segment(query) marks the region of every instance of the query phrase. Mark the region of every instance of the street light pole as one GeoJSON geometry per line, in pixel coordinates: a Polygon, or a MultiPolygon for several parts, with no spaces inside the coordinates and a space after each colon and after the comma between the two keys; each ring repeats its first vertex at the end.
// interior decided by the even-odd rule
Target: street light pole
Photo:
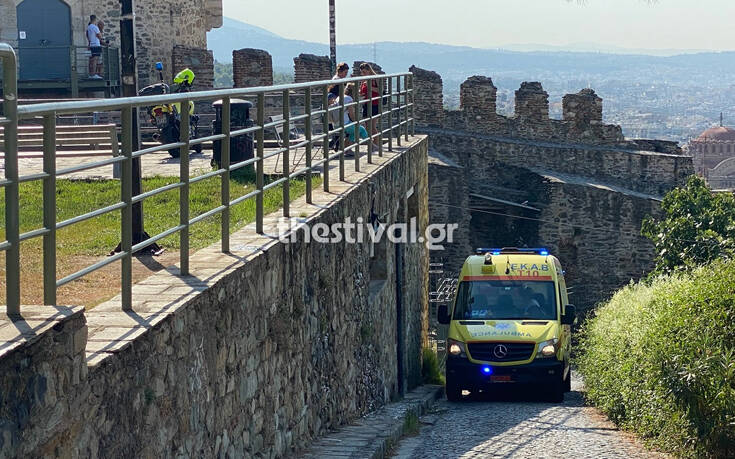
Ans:
{"type": "Polygon", "coordinates": [[[336,23],[335,4],[335,0],[329,0],[329,17],[330,39],[330,54],[331,68],[332,74],[336,74],[336,23]]]}
{"type": "MultiPolygon", "coordinates": [[[[135,97],[138,93],[135,29],[135,9],[134,0],[120,0],[121,9],[120,32],[121,46],[121,84],[123,97],[135,97]]],[[[132,220],[133,244],[137,244],[151,237],[144,231],[144,224],[142,202],[132,204],[132,220]]],[[[132,196],[142,194],[141,171],[141,162],[140,157],[132,158],[132,196]]],[[[140,149],[140,138],[138,126],[138,107],[132,107],[132,148],[134,152],[140,149]]],[[[162,251],[160,247],[154,243],[145,250],[156,255],[162,251]]],[[[122,245],[118,245],[114,252],[119,252],[122,245]]]]}

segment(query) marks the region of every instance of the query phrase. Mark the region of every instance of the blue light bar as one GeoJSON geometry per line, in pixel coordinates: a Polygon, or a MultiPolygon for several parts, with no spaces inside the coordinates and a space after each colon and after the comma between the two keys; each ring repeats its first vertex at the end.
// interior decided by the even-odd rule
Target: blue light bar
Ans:
{"type": "Polygon", "coordinates": [[[476,254],[481,255],[488,253],[492,253],[492,255],[511,254],[537,254],[543,256],[547,256],[551,253],[545,248],[523,248],[508,247],[504,248],[476,248],[476,254]]]}
{"type": "Polygon", "coordinates": [[[492,367],[488,366],[483,366],[482,368],[482,372],[487,375],[491,375],[493,372],[492,367]]]}

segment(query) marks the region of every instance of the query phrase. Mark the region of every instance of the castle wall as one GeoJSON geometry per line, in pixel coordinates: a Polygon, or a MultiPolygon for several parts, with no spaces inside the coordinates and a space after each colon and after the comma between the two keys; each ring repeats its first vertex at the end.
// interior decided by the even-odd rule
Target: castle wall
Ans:
{"type": "Polygon", "coordinates": [[[329,56],[318,56],[310,54],[302,54],[294,58],[294,79],[295,83],[299,83],[313,81],[328,80],[332,78],[331,69],[331,62],[329,56]]]}
{"type": "Polygon", "coordinates": [[[571,301],[583,310],[588,309],[631,280],[640,278],[652,265],[654,249],[650,241],[640,236],[641,222],[647,216],[660,214],[660,198],[676,186],[681,186],[694,171],[692,161],[675,143],[657,140],[625,140],[620,127],[602,123],[602,99],[591,89],[563,97],[564,120],[550,120],[548,95],[539,82],[523,83],[516,93],[516,114],[511,118],[495,113],[497,91],[490,78],[479,76],[470,77],[460,88],[461,109],[449,111],[441,108],[442,80],[436,73],[412,67],[415,89],[416,130],[430,135],[432,156],[429,168],[430,224],[459,223],[455,240],[442,251],[432,253],[432,261],[443,262],[446,276],[456,275],[466,257],[478,247],[545,246],[558,256],[567,271],[568,285],[572,288],[571,301]]]}

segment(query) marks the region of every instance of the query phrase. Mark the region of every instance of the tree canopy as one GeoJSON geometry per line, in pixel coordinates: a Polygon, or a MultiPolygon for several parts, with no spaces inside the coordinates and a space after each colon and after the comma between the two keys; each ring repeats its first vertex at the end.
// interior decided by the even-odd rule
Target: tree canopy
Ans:
{"type": "Polygon", "coordinates": [[[668,273],[679,270],[687,270],[710,262],[716,259],[725,257],[730,258],[735,254],[735,197],[728,193],[713,193],[701,177],[691,176],[685,187],[673,190],[664,197],[662,204],[663,218],[647,218],[642,225],[642,235],[652,240],[656,251],[656,263],[655,274],[668,273]]]}

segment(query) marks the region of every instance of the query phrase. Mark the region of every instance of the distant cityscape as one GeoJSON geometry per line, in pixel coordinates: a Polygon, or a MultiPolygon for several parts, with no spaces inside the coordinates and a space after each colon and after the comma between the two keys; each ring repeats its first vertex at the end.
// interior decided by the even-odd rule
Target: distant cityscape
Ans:
{"type": "MultiPolygon", "coordinates": [[[[654,138],[675,141],[684,144],[708,128],[719,125],[721,112],[724,116],[724,124],[735,127],[735,52],[707,52],[662,56],[635,54],[610,54],[599,52],[539,51],[516,51],[501,49],[481,49],[426,43],[407,43],[382,42],[378,43],[339,45],[338,59],[350,63],[357,60],[375,60],[387,72],[404,71],[411,65],[435,71],[442,76],[444,89],[444,105],[448,108],[459,108],[459,87],[466,78],[473,75],[490,76],[498,90],[497,110],[505,115],[513,113],[514,93],[522,81],[539,81],[549,94],[550,117],[562,118],[561,98],[566,94],[590,87],[604,100],[604,122],[620,124],[627,138],[654,138]]],[[[208,33],[208,44],[221,65],[231,62],[233,45],[267,50],[273,57],[274,68],[280,80],[287,80],[293,72],[293,58],[302,53],[326,55],[329,49],[324,44],[285,39],[266,30],[225,17],[224,26],[208,33]]],[[[227,82],[229,76],[224,74],[220,81],[227,82]]],[[[227,66],[219,66],[226,72],[227,66]]]]}

